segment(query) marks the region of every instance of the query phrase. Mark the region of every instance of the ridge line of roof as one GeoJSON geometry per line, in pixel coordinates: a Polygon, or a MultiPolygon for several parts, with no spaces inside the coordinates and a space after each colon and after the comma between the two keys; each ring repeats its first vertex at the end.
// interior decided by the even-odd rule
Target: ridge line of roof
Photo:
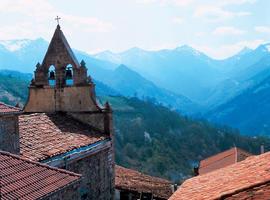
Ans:
{"type": "Polygon", "coordinates": [[[59,28],[60,34],[62,35],[60,35],[67,50],[73,60],[76,65],[78,65],[79,68],[80,66],[80,65],[73,51],[72,50],[72,49],[69,44],[62,30],[60,29],[62,28],[59,28]]]}

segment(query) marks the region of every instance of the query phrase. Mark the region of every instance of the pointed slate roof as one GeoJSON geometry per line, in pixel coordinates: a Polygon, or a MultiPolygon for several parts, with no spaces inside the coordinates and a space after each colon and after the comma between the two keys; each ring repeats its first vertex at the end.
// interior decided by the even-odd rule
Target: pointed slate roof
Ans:
{"type": "Polygon", "coordinates": [[[57,27],[52,38],[45,56],[42,65],[43,65],[46,63],[55,64],[54,63],[50,63],[52,59],[53,60],[56,60],[55,57],[64,56],[66,57],[67,62],[68,62],[74,66],[72,67],[79,67],[80,65],[66,39],[59,25],[57,25],[57,27]]]}

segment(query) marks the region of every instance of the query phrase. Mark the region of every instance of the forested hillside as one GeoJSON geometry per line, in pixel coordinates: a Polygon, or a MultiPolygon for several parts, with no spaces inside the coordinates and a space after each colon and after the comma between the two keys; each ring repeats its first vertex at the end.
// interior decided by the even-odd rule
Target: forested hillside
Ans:
{"type": "Polygon", "coordinates": [[[8,104],[15,105],[20,102],[21,106],[25,101],[28,95],[28,91],[27,88],[31,79],[32,75],[30,74],[23,74],[18,72],[6,70],[0,70],[0,101],[4,102],[8,104]]]}
{"type": "Polygon", "coordinates": [[[261,144],[265,145],[266,149],[270,149],[270,140],[266,138],[260,137],[255,138],[246,136],[241,136],[239,132],[225,127],[216,127],[205,121],[199,121],[190,119],[180,115],[176,112],[172,111],[165,107],[160,105],[156,105],[151,102],[145,102],[135,98],[113,97],[102,97],[103,101],[108,100],[112,105],[114,112],[114,120],[116,131],[116,160],[118,164],[143,171],[153,175],[164,177],[173,180],[180,180],[193,174],[193,166],[197,165],[199,160],[228,149],[234,146],[242,148],[250,152],[259,153],[261,144]]]}
{"type": "Polygon", "coordinates": [[[259,83],[249,88],[234,98],[218,107],[210,112],[206,115],[210,120],[220,124],[228,124],[239,129],[244,133],[250,135],[269,135],[270,129],[270,121],[269,117],[270,103],[270,76],[269,76],[259,83]]]}

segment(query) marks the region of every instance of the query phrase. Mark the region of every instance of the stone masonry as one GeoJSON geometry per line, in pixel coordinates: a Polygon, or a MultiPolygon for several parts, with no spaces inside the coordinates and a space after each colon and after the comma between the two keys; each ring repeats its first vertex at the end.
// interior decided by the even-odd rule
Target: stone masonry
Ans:
{"type": "Polygon", "coordinates": [[[0,149],[3,150],[16,154],[19,154],[20,150],[19,141],[19,134],[18,121],[18,117],[19,116],[11,114],[13,115],[8,115],[0,116],[0,149]]]}

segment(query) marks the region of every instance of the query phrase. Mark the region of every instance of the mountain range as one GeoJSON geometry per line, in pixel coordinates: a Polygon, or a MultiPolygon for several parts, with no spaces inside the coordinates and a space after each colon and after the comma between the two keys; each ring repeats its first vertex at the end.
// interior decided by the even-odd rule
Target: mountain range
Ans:
{"type": "MultiPolygon", "coordinates": [[[[74,49],[74,52],[79,60],[84,60],[87,64],[89,73],[95,80],[108,85],[116,92],[125,96],[136,96],[139,98],[144,99],[148,98],[155,99],[157,103],[161,103],[186,114],[190,114],[196,112],[199,108],[199,106],[181,94],[176,94],[172,92],[156,86],[155,84],[147,80],[137,73],[125,66],[112,63],[108,61],[97,59],[90,55],[81,51],[74,49]]],[[[48,42],[41,38],[34,40],[28,40],[26,39],[22,40],[0,41],[0,69],[4,69],[15,70],[26,73],[32,73],[34,70],[37,62],[41,62],[48,46],[48,42]]]]}
{"type": "Polygon", "coordinates": [[[195,116],[205,118],[213,122],[224,125],[228,125],[240,129],[242,133],[254,135],[263,134],[270,135],[270,122],[266,116],[270,114],[269,108],[270,104],[268,100],[270,93],[270,89],[268,85],[270,78],[270,44],[263,44],[254,49],[245,48],[237,54],[229,58],[222,60],[215,60],[200,52],[187,46],[183,46],[172,50],[146,51],[137,48],[124,52],[115,54],[107,51],[95,55],[96,58],[108,60],[112,62],[124,63],[139,73],[143,74],[146,78],[154,82],[158,87],[163,87],[176,93],[180,93],[187,97],[200,106],[199,113],[195,116]]]}
{"type": "MultiPolygon", "coordinates": [[[[202,117],[214,122],[238,128],[244,133],[253,135],[258,134],[270,134],[270,130],[264,127],[270,126],[267,120],[259,120],[267,113],[267,109],[252,109],[252,114],[248,112],[248,107],[255,108],[259,107],[264,108],[268,108],[268,103],[265,99],[266,92],[268,92],[268,87],[264,86],[269,79],[270,73],[270,44],[263,44],[254,49],[245,48],[235,55],[229,58],[221,60],[214,59],[201,52],[196,50],[191,47],[186,45],[178,47],[174,49],[167,49],[156,51],[149,51],[137,48],[133,48],[123,52],[117,53],[107,51],[92,55],[86,53],[75,49],[74,51],[79,60],[83,59],[87,64],[89,73],[97,83],[98,87],[102,85],[101,90],[105,91],[110,90],[110,93],[117,94],[128,97],[136,97],[142,100],[150,100],[157,104],[161,104],[186,115],[191,115],[194,117],[202,117]],[[263,86],[265,93],[257,92],[251,92],[263,86]],[[237,120],[229,120],[237,116],[237,120]],[[110,88],[104,90],[105,86],[110,88]],[[250,124],[254,125],[250,129],[250,124]]],[[[0,41],[0,69],[17,70],[23,72],[32,73],[37,62],[41,62],[44,54],[48,46],[48,42],[40,38],[35,40],[22,40],[0,41]]]]}
{"type": "Polygon", "coordinates": [[[251,78],[269,67],[267,60],[270,56],[269,49],[269,44],[265,44],[260,46],[254,50],[245,48],[235,55],[229,58],[222,60],[213,59],[203,53],[192,48],[186,45],[173,49],[154,51],[146,51],[138,48],[134,48],[120,53],[113,53],[109,51],[102,52],[94,56],[97,58],[120,64],[120,63],[128,65],[133,70],[139,73],[150,81],[154,82],[157,86],[165,88],[178,94],[182,94],[198,104],[205,107],[206,111],[210,108],[215,107],[225,102],[247,87],[251,78]]]}

